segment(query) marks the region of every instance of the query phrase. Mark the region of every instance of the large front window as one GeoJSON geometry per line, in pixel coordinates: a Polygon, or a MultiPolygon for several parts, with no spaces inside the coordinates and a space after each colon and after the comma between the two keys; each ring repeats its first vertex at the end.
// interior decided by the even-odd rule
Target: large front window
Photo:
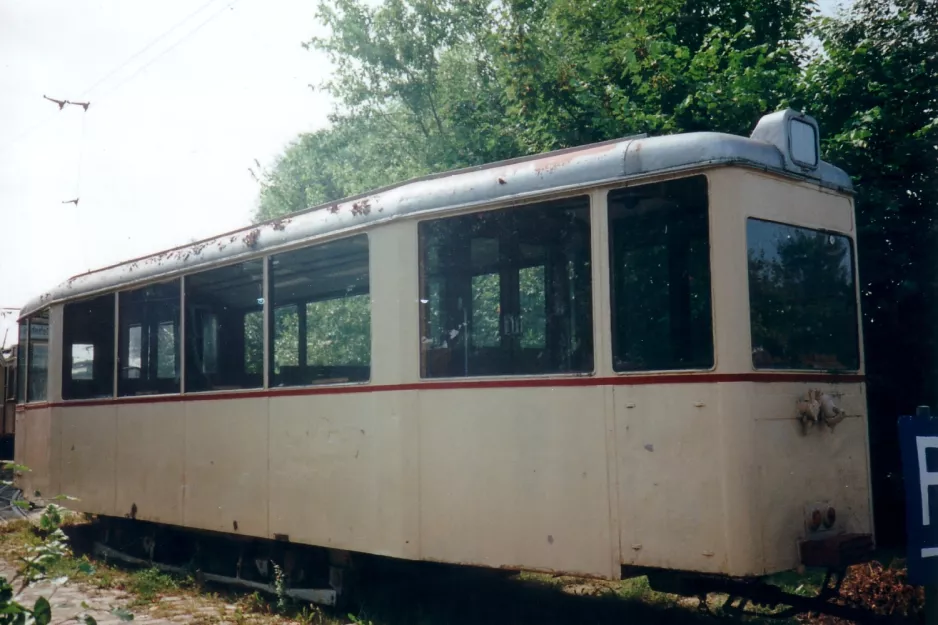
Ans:
{"type": "Polygon", "coordinates": [[[198,273],[185,277],[185,326],[186,348],[185,389],[189,392],[259,388],[263,387],[263,261],[259,259],[198,273]]]}
{"type": "Polygon", "coordinates": [[[588,372],[593,369],[589,200],[582,197],[427,221],[419,225],[421,264],[421,354],[422,378],[588,372]]]}
{"type": "Polygon", "coordinates": [[[84,399],[112,396],[114,389],[114,322],[115,306],[113,293],[64,305],[63,322],[62,399],[84,399]]]}
{"type": "MultiPolygon", "coordinates": [[[[290,386],[369,381],[371,366],[371,306],[369,272],[369,251],[367,234],[351,237],[275,255],[270,259],[271,327],[271,386],[290,386]]],[[[255,349],[256,343],[249,343],[248,350],[255,349]]],[[[246,331],[252,327],[245,319],[246,331]]]]}
{"type": "Polygon", "coordinates": [[[119,293],[119,362],[118,395],[123,396],[168,393],[178,393],[180,386],[179,365],[180,325],[180,285],[178,279],[119,293]]]}
{"type": "Polygon", "coordinates": [[[748,263],[753,365],[757,368],[769,369],[855,370],[859,368],[857,300],[853,251],[850,239],[845,235],[749,218],[747,225],[748,263]]]}
{"type": "Polygon", "coordinates": [[[26,389],[26,402],[42,402],[47,400],[48,366],[49,318],[49,311],[45,310],[31,316],[28,323],[27,364],[26,389]]]}
{"type": "Polygon", "coordinates": [[[621,372],[712,368],[714,362],[711,300],[707,181],[704,175],[652,184],[641,185],[611,191],[608,198],[611,276],[611,302],[614,369],[621,372]]]}

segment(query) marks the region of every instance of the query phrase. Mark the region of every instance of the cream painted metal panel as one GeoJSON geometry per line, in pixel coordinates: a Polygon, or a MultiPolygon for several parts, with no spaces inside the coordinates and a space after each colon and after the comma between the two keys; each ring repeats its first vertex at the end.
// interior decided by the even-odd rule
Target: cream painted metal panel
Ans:
{"type": "MultiPolygon", "coordinates": [[[[185,466],[185,412],[182,403],[121,404],[117,408],[117,447],[116,508],[119,514],[130,514],[133,508],[138,519],[179,525],[183,523],[183,501],[185,466]]],[[[224,487],[220,484],[216,486],[220,490],[224,487]]]]}
{"type": "Polygon", "coordinates": [[[390,225],[372,231],[369,235],[369,287],[371,295],[372,345],[371,381],[376,384],[395,384],[416,382],[419,377],[419,314],[419,293],[417,269],[419,264],[417,226],[416,222],[410,221],[390,225]]]}
{"type": "Polygon", "coordinates": [[[609,303],[611,299],[610,262],[610,255],[607,205],[609,189],[603,188],[590,192],[590,228],[593,334],[593,348],[594,370],[597,376],[614,375],[612,364],[611,313],[609,303]]]}
{"type": "Polygon", "coordinates": [[[757,503],[752,509],[753,523],[763,531],[764,570],[768,572],[794,568],[799,562],[797,542],[807,536],[804,519],[805,507],[816,502],[829,501],[837,512],[837,520],[832,532],[872,532],[872,515],[868,492],[869,472],[866,456],[867,417],[865,392],[863,384],[750,384],[755,424],[756,467],[758,476],[757,503]],[[851,416],[831,429],[826,426],[815,427],[804,434],[796,417],[796,401],[811,386],[827,392],[842,393],[836,404],[851,416]]]}
{"type": "Polygon", "coordinates": [[[117,405],[100,405],[96,406],[73,406],[55,409],[55,418],[61,421],[61,448],[62,494],[80,499],[70,503],[70,507],[80,511],[109,515],[123,515],[128,510],[119,510],[115,507],[117,435],[117,405]]]}
{"type": "Polygon", "coordinates": [[[624,564],[710,572],[726,572],[729,564],[724,527],[724,494],[720,408],[720,385],[710,383],[619,386],[614,389],[620,493],[619,497],[622,559],[624,564]]]}
{"type": "Polygon", "coordinates": [[[756,424],[752,418],[751,394],[747,391],[748,383],[728,383],[718,385],[720,425],[719,436],[721,451],[720,463],[722,472],[723,490],[724,539],[727,558],[727,572],[731,575],[747,575],[761,568],[763,536],[761,522],[754,511],[757,505],[759,484],[756,463],[757,446],[753,442],[757,434],[756,424]]]}
{"type": "Polygon", "coordinates": [[[270,406],[270,533],[288,534],[291,541],[399,557],[414,555],[417,544],[416,526],[409,511],[417,507],[416,490],[411,486],[417,482],[417,439],[409,435],[413,428],[413,394],[406,392],[382,392],[271,398],[270,406]]]}
{"type": "Polygon", "coordinates": [[[520,567],[618,578],[619,569],[611,566],[610,552],[614,537],[610,534],[603,393],[600,387],[549,387],[534,389],[439,390],[419,395],[421,483],[420,502],[421,555],[424,559],[496,567],[520,567]]]}
{"type": "Polygon", "coordinates": [[[14,480],[27,498],[32,498],[37,491],[43,496],[50,497],[59,495],[60,479],[58,451],[60,445],[57,424],[53,416],[53,410],[52,407],[34,408],[16,413],[16,434],[14,442],[14,461],[29,468],[14,480]]]}
{"type": "Polygon", "coordinates": [[[713,174],[725,175],[735,173],[733,181],[738,190],[739,205],[745,215],[797,225],[833,230],[853,234],[853,212],[850,199],[846,196],[822,189],[808,183],[798,183],[787,181],[765,174],[743,170],[723,170],[713,174]]]}
{"type": "Polygon", "coordinates": [[[185,410],[185,489],[183,503],[183,518],[185,525],[203,529],[259,536],[268,536],[268,400],[264,397],[239,399],[186,402],[184,406],[176,405],[176,410],[185,410]]]}
{"type": "Polygon", "coordinates": [[[716,367],[722,372],[747,372],[751,370],[751,356],[746,350],[749,344],[748,333],[749,322],[748,297],[745,282],[748,278],[747,256],[745,250],[745,223],[740,224],[740,203],[738,183],[744,172],[740,170],[707,172],[709,195],[710,229],[711,286],[714,336],[714,355],[716,367]]]}
{"type": "MultiPolygon", "coordinates": [[[[17,406],[15,414],[15,425],[14,452],[14,462],[26,466],[26,461],[28,452],[27,441],[29,436],[27,415],[26,411],[17,406]]],[[[21,488],[28,483],[25,475],[16,480],[17,485],[21,488]]],[[[24,488],[24,493],[29,491],[24,488]]]]}

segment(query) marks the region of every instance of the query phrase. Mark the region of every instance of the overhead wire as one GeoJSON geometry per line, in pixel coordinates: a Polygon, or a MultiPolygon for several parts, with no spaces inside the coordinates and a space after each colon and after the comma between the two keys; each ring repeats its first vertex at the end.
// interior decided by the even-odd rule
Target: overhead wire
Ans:
{"type": "Polygon", "coordinates": [[[119,65],[100,78],[82,92],[78,98],[82,98],[90,94],[97,87],[119,72],[131,62],[145,52],[154,46],[158,42],[176,30],[193,17],[215,2],[217,0],[209,0],[172,26],[135,53],[119,65]]]}
{"type": "MultiPolygon", "coordinates": [[[[117,66],[110,70],[81,92],[77,98],[81,99],[91,94],[95,89],[129,65],[130,63],[159,42],[177,30],[192,18],[216,2],[218,0],[209,0],[195,10],[153,39],[140,49],[117,66]]],[[[144,69],[176,47],[183,41],[203,28],[206,24],[214,19],[226,8],[234,6],[239,0],[234,0],[221,6],[222,7],[194,29],[139,68],[103,95],[95,99],[97,103],[104,97],[112,93],[131,80],[144,69]]],[[[5,147],[9,147],[25,138],[57,118],[51,116],[31,126],[21,133],[13,137],[5,147]]]]}
{"type": "Polygon", "coordinates": [[[225,10],[231,8],[242,0],[232,0],[222,6],[205,20],[170,46],[135,70],[129,76],[101,95],[97,96],[96,101],[100,101],[116,91],[132,80],[143,71],[158,60],[163,57],[199,31],[211,22],[225,10]]]}
{"type": "MultiPolygon", "coordinates": [[[[134,70],[127,76],[102,93],[93,98],[92,105],[98,105],[101,101],[120,89],[157,61],[164,57],[202,29],[227,9],[233,8],[240,0],[232,0],[224,3],[194,28],[184,34],[167,47],[134,70]]],[[[77,99],[85,99],[104,84],[157,44],[173,34],[194,17],[214,4],[217,0],[208,0],[144,46],[117,66],[110,70],[81,92],[77,99]]],[[[64,204],[74,203],[77,209],[80,199],[85,143],[88,103],[72,102],[66,100],[66,104],[82,105],[83,109],[74,199],[61,202],[64,204]]],[[[45,126],[53,120],[51,116],[32,126],[14,138],[4,147],[8,148],[45,126]]],[[[88,264],[85,250],[83,248],[84,264],[88,264]]],[[[60,103],[59,110],[65,108],[60,103]]],[[[5,152],[5,149],[0,149],[0,153],[5,152]]],[[[78,210],[74,214],[78,218],[78,210]]]]}

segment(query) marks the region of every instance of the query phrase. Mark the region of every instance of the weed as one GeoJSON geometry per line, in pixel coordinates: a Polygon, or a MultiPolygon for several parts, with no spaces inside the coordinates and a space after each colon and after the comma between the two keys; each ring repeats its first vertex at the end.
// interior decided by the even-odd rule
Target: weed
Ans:
{"type": "Polygon", "coordinates": [[[303,606],[296,615],[296,619],[303,625],[324,625],[325,619],[323,612],[318,606],[311,605],[309,606],[303,606]]]}
{"type": "Polygon", "coordinates": [[[286,588],[285,581],[282,569],[277,563],[272,562],[274,570],[275,582],[274,580],[275,593],[277,597],[277,611],[282,614],[286,613],[289,603],[289,599],[286,593],[286,588]]]}
{"type": "Polygon", "coordinates": [[[372,621],[363,618],[352,614],[348,614],[348,617],[353,625],[373,625],[372,621]]]}
{"type": "Polygon", "coordinates": [[[141,570],[133,573],[130,577],[128,585],[128,590],[140,599],[145,601],[154,599],[162,595],[173,593],[180,589],[180,581],[177,577],[161,572],[159,569],[153,568],[141,570]]]}
{"type": "Polygon", "coordinates": [[[259,592],[256,591],[244,597],[243,602],[245,611],[250,613],[269,614],[271,610],[269,603],[259,592]]]}

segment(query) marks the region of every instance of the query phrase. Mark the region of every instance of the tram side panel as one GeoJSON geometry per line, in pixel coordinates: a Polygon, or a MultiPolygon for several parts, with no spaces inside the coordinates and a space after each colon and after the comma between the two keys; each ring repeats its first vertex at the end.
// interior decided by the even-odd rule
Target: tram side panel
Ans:
{"type": "Polygon", "coordinates": [[[620,553],[622,564],[712,573],[731,573],[730,560],[727,547],[724,479],[728,462],[732,462],[723,443],[719,383],[649,384],[615,386],[614,391],[615,428],[617,456],[617,478],[619,483],[620,553]]]}
{"type": "Polygon", "coordinates": [[[183,512],[185,526],[210,530],[255,536],[268,536],[268,398],[243,398],[224,400],[186,402],[185,407],[185,477],[183,512]]]}
{"type": "MultiPolygon", "coordinates": [[[[117,437],[118,407],[113,405],[57,407],[53,410],[61,432],[61,445],[52,449],[57,453],[62,473],[61,494],[78,499],[69,503],[70,507],[79,511],[99,514],[120,516],[129,511],[118,511],[115,505],[117,470],[117,437]]],[[[149,470],[149,466],[143,466],[140,470],[149,470]]]]}
{"type": "Polygon", "coordinates": [[[183,524],[184,481],[186,462],[186,419],[183,403],[148,403],[122,404],[115,407],[117,414],[117,440],[116,495],[115,510],[118,515],[130,515],[138,519],[178,525],[183,524]]]}
{"type": "Polygon", "coordinates": [[[269,453],[270,535],[285,534],[290,541],[396,557],[417,558],[418,539],[414,514],[417,504],[416,482],[419,463],[413,406],[415,392],[398,391],[325,394],[310,396],[270,398],[269,453]]]}
{"type": "Polygon", "coordinates": [[[604,391],[601,387],[548,387],[538,388],[453,389],[424,392],[419,395],[420,432],[420,525],[422,559],[492,567],[522,568],[619,578],[618,562],[614,562],[608,488],[604,391]]]}
{"type": "Polygon", "coordinates": [[[17,435],[15,439],[14,462],[26,468],[15,479],[16,486],[21,489],[27,498],[34,498],[38,492],[39,496],[52,497],[61,494],[60,476],[57,451],[60,445],[59,430],[52,407],[43,407],[17,411],[16,416],[17,435]]]}

